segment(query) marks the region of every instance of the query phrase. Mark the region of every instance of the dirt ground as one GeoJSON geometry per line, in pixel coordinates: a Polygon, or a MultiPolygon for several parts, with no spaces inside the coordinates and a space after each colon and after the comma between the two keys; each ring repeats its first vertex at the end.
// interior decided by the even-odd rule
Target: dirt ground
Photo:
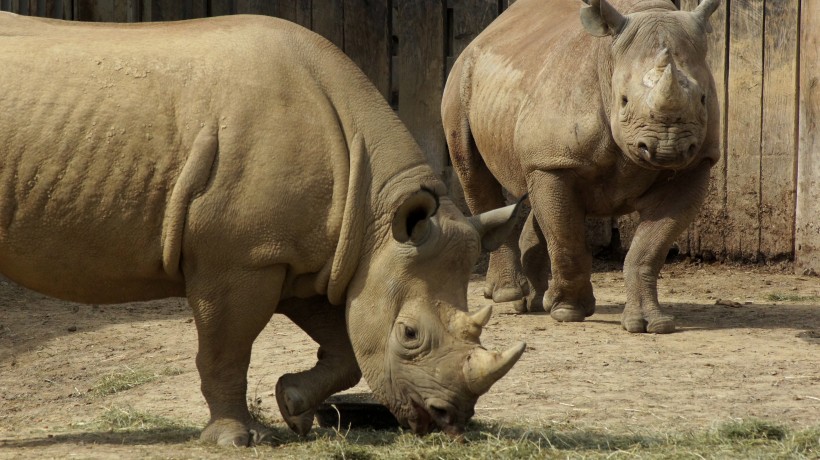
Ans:
{"type": "MultiPolygon", "coordinates": [[[[796,429],[820,424],[820,277],[794,275],[786,268],[710,265],[679,262],[665,266],[659,285],[660,300],[678,318],[679,332],[668,335],[631,335],[622,330],[618,320],[625,300],[623,277],[616,266],[602,267],[593,275],[598,311],[583,323],[559,324],[546,315],[515,315],[510,304],[499,304],[481,340],[487,347],[500,348],[522,339],[528,344],[526,353],[512,371],[479,400],[476,418],[518,424],[530,422],[618,431],[704,429],[732,419],[757,418],[784,423],[796,429]]],[[[208,418],[195,367],[196,333],[188,307],[181,299],[111,306],[79,305],[53,300],[0,280],[0,456],[64,457],[70,452],[92,457],[82,433],[93,431],[93,422],[110,407],[125,407],[201,426],[208,418]],[[151,382],[107,396],[95,396],[91,391],[104,377],[132,369],[147,370],[160,376],[151,382]]],[[[256,342],[249,377],[249,395],[260,402],[262,411],[282,426],[273,391],[279,375],[313,366],[316,348],[306,335],[277,314],[256,342]]],[[[491,302],[482,297],[483,278],[477,275],[470,286],[471,309],[491,302]]],[[[112,455],[128,455],[134,446],[107,446],[112,455]]],[[[364,381],[350,392],[368,391],[364,381]]],[[[163,456],[180,455],[171,445],[163,456]]]]}

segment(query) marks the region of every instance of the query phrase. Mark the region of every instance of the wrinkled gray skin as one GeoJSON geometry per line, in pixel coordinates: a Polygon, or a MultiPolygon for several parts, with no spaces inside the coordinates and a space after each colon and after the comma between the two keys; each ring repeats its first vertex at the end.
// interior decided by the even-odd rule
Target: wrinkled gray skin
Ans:
{"type": "Polygon", "coordinates": [[[452,160],[470,208],[475,214],[503,204],[502,186],[517,197],[528,192],[533,211],[525,224],[519,242],[512,238],[491,256],[485,294],[498,302],[518,300],[519,311],[547,309],[557,321],[581,321],[596,310],[590,277],[592,257],[584,239],[586,216],[615,216],[638,210],[640,221],[624,263],[627,301],[622,318],[622,327],[631,332],[671,333],[675,329],[674,318],[660,310],[655,283],[670,245],[695,217],[706,191],[710,168],[719,157],[718,109],[713,79],[706,62],[708,20],[720,0],[706,0],[693,12],[677,11],[669,0],[590,0],[589,6],[574,0],[518,0],[470,44],[457,60],[447,82],[442,107],[445,130],[452,160]],[[553,282],[546,283],[550,268],[553,282]]]}
{"type": "Polygon", "coordinates": [[[212,417],[201,438],[221,444],[246,445],[263,439],[267,430],[252,420],[246,404],[246,376],[254,340],[276,311],[289,317],[319,343],[318,363],[308,371],[281,376],[275,393],[284,418],[292,429],[304,435],[312,426],[314,410],[328,395],[355,385],[363,374],[376,396],[404,423],[420,434],[437,427],[456,436],[464,427],[478,398],[514,364],[524,350],[521,343],[500,354],[482,349],[478,336],[489,318],[489,309],[467,314],[468,277],[482,247],[498,247],[512,227],[514,208],[508,207],[467,219],[455,207],[413,139],[366,77],[332,44],[299,26],[270,17],[238,16],[171,23],[127,25],[74,23],[0,14],[0,141],[0,273],[25,286],[54,297],[88,303],[110,303],[187,296],[195,318],[199,347],[196,362],[212,417]]]}

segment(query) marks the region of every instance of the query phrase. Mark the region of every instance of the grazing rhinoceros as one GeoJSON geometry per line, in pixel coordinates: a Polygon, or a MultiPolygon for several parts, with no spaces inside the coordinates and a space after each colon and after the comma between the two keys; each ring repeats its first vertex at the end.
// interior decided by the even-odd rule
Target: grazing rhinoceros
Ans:
{"type": "Polygon", "coordinates": [[[641,218],[624,265],[628,300],[622,316],[622,327],[631,332],[669,333],[675,329],[673,317],[662,312],[657,301],[656,279],[672,241],[694,218],[706,192],[710,168],[719,156],[718,110],[713,79],[706,63],[708,19],[721,0],[706,0],[693,12],[677,11],[670,0],[626,0],[615,2],[619,9],[605,0],[589,0],[590,7],[572,0],[518,0],[468,46],[455,64],[447,82],[442,107],[444,124],[451,156],[471,211],[481,212],[503,204],[502,186],[518,197],[528,191],[533,210],[524,227],[520,240],[521,262],[517,260],[514,238],[492,255],[485,294],[499,302],[521,299],[528,290],[520,269],[529,281],[530,295],[523,309],[548,308],[557,321],[581,321],[594,312],[595,304],[590,278],[592,258],[584,240],[585,216],[616,216],[636,210],[641,218]],[[547,251],[552,273],[552,283],[547,284],[547,251]]]}
{"type": "Polygon", "coordinates": [[[499,354],[480,347],[479,334],[490,316],[487,309],[468,315],[466,289],[471,269],[482,248],[500,244],[513,224],[511,206],[467,219],[455,207],[413,139],[365,76],[336,48],[321,37],[288,22],[268,17],[239,16],[161,24],[122,25],[74,23],[1,14],[0,19],[0,146],[0,272],[20,284],[49,295],[79,302],[107,303],[186,296],[193,311],[200,343],[196,360],[211,418],[201,438],[223,444],[245,445],[259,439],[263,428],[251,419],[246,402],[246,375],[254,339],[276,312],[285,314],[320,344],[318,364],[308,371],[282,376],[277,385],[277,400],[286,422],[299,434],[310,430],[315,409],[328,395],[355,385],[363,374],[378,399],[404,423],[420,434],[437,426],[449,433],[459,433],[473,413],[477,398],[510,369],[523,352],[523,342],[499,354]]]}

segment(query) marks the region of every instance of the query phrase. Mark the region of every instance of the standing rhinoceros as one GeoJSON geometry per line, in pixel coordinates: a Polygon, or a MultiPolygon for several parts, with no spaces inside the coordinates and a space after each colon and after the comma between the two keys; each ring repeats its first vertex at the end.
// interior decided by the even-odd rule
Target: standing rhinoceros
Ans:
{"type": "Polygon", "coordinates": [[[277,384],[277,401],[289,427],[302,434],[310,429],[315,408],[330,394],[355,385],[363,374],[377,397],[404,423],[420,434],[436,426],[449,433],[459,433],[473,412],[476,399],[515,364],[523,351],[523,342],[501,353],[482,349],[478,337],[490,314],[487,309],[468,315],[466,289],[471,269],[481,249],[504,241],[515,211],[509,207],[466,219],[454,206],[414,140],[365,76],[336,48],[321,37],[288,22],[268,17],[239,16],[161,24],[122,25],[74,23],[1,14],[0,19],[0,146],[0,272],[24,286],[52,296],[82,302],[109,303],[187,296],[196,322],[199,346],[196,360],[211,418],[201,438],[223,444],[245,445],[259,439],[262,428],[251,419],[246,402],[246,375],[254,339],[276,312],[285,314],[320,344],[318,364],[306,372],[284,375],[277,384]]]}
{"type": "Polygon", "coordinates": [[[708,19],[721,0],[706,0],[692,12],[677,11],[669,0],[591,0],[586,7],[578,0],[518,0],[468,46],[455,64],[447,82],[442,107],[444,124],[451,156],[471,211],[481,212],[503,204],[502,186],[518,197],[528,191],[533,210],[525,226],[520,239],[521,263],[517,259],[514,240],[510,240],[491,256],[485,293],[497,302],[521,299],[528,289],[520,273],[522,268],[530,287],[527,309],[548,308],[557,321],[581,321],[594,312],[595,304],[590,277],[592,258],[584,240],[585,216],[614,216],[638,210],[641,218],[624,265],[627,299],[621,325],[630,332],[668,333],[675,329],[673,317],[660,311],[655,284],[670,244],[694,218],[706,193],[710,168],[719,157],[718,107],[713,78],[706,63],[708,19]],[[553,280],[547,287],[546,256],[548,251],[553,280]]]}

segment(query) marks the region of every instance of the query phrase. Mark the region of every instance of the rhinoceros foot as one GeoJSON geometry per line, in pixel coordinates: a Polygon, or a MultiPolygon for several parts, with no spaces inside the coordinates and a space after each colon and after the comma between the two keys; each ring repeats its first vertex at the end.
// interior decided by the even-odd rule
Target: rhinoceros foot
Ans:
{"type": "Polygon", "coordinates": [[[550,305],[550,316],[554,319],[560,322],[580,322],[595,313],[595,305],[596,301],[592,291],[591,284],[587,283],[581,290],[582,294],[574,296],[569,294],[571,291],[563,291],[558,287],[552,286],[544,296],[543,305],[550,305]]]}
{"type": "Polygon", "coordinates": [[[210,422],[203,431],[200,438],[203,442],[214,442],[219,445],[223,446],[244,447],[255,445],[261,443],[270,436],[271,432],[268,428],[263,425],[256,422],[245,424],[237,420],[231,419],[221,419],[210,422]]]}
{"type": "Polygon", "coordinates": [[[525,297],[514,302],[513,303],[513,307],[516,312],[521,314],[528,313],[537,313],[544,312],[545,310],[543,302],[543,297],[544,293],[531,289],[529,294],[525,297]]]}
{"type": "Polygon", "coordinates": [[[500,288],[493,289],[490,296],[496,304],[497,303],[509,302],[518,300],[522,299],[524,295],[523,290],[519,287],[498,287],[500,288]]]}
{"type": "Polygon", "coordinates": [[[494,302],[499,303],[516,301],[524,298],[528,290],[528,285],[527,281],[516,262],[517,258],[516,253],[504,245],[495,252],[491,254],[486,276],[484,288],[484,294],[485,298],[492,298],[494,302]]]}
{"type": "Polygon", "coordinates": [[[625,312],[621,320],[622,325],[625,330],[631,333],[645,333],[665,334],[674,332],[676,328],[674,317],[670,315],[660,314],[649,315],[649,319],[645,319],[642,315],[629,315],[625,312]]]}
{"type": "Polygon", "coordinates": [[[550,316],[557,321],[562,322],[580,322],[584,320],[587,315],[582,309],[563,303],[559,303],[551,308],[550,316]]]}
{"type": "Polygon", "coordinates": [[[297,387],[287,384],[288,375],[284,375],[278,381],[276,387],[276,397],[278,406],[283,417],[289,428],[301,436],[307,435],[311,429],[313,424],[316,408],[310,404],[301,393],[297,387]]]}

